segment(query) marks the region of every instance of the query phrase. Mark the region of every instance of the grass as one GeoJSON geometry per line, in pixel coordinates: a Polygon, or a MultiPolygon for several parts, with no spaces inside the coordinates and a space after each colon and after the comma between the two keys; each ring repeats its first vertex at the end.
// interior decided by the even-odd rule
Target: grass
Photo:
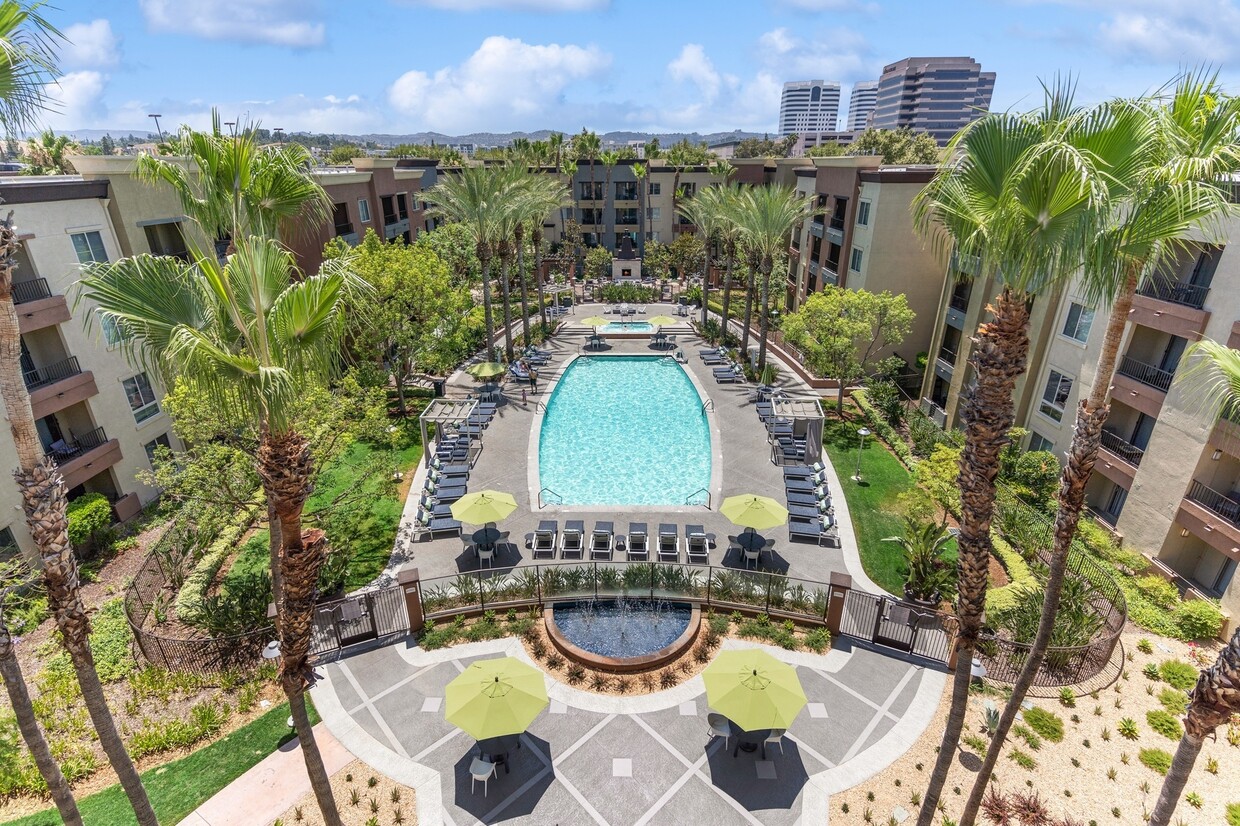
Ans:
{"type": "MultiPolygon", "coordinates": [[[[288,705],[281,704],[242,728],[183,758],[144,772],[142,779],[160,822],[172,824],[178,822],[216,793],[295,736],[287,726],[288,705]]],[[[137,824],[132,809],[120,786],[116,785],[78,801],[84,822],[119,826],[137,824]]],[[[9,822],[14,826],[56,826],[61,820],[53,808],[9,822]]],[[[319,719],[312,703],[306,699],[312,724],[319,719]]]]}

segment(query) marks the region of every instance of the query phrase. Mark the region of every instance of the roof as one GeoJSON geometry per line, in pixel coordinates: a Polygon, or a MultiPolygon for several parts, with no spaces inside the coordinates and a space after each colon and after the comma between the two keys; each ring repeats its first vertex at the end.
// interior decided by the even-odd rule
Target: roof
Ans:
{"type": "Polygon", "coordinates": [[[34,203],[97,198],[106,198],[108,194],[108,183],[107,179],[87,180],[75,175],[54,175],[52,176],[26,176],[0,177],[0,196],[6,204],[34,203]]]}
{"type": "Polygon", "coordinates": [[[773,400],[773,413],[776,418],[794,420],[821,420],[825,417],[818,399],[805,399],[778,397],[773,400]]]}
{"type": "Polygon", "coordinates": [[[454,399],[438,398],[432,400],[419,418],[424,422],[440,424],[453,424],[467,421],[477,403],[474,399],[458,400],[454,399]]]}

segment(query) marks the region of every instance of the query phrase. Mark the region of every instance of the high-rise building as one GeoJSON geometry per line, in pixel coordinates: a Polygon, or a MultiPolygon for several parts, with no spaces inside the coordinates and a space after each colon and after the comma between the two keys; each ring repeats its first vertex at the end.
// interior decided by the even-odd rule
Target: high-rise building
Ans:
{"type": "Polygon", "coordinates": [[[878,81],[859,81],[854,84],[851,91],[847,120],[847,129],[853,131],[861,131],[867,128],[870,116],[874,109],[879,85],[878,81]]]}
{"type": "Polygon", "coordinates": [[[837,81],[829,83],[820,80],[785,82],[782,94],[779,121],[779,135],[827,132],[836,131],[839,113],[840,85],[837,81]]]}
{"type": "Polygon", "coordinates": [[[996,74],[982,71],[979,63],[968,57],[909,57],[886,66],[879,80],[871,125],[875,128],[890,129],[906,128],[930,134],[942,147],[962,128],[989,110],[996,74]]]}

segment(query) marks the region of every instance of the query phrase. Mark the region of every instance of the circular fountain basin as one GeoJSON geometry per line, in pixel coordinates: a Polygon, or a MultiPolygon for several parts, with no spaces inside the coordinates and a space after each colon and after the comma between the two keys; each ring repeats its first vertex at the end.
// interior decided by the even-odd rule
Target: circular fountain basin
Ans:
{"type": "Polygon", "coordinates": [[[656,668],[677,658],[691,646],[700,625],[700,607],[686,603],[621,598],[564,602],[544,607],[544,619],[549,638],[565,656],[589,667],[612,672],[631,672],[656,668]]]}

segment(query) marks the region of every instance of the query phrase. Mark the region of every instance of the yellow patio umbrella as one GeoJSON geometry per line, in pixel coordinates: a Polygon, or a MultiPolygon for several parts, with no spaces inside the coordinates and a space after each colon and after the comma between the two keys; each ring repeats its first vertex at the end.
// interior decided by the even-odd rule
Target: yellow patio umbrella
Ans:
{"type": "Polygon", "coordinates": [[[466,368],[466,372],[476,378],[482,379],[493,378],[502,374],[506,371],[504,365],[497,362],[481,362],[473,365],[466,368]]]}
{"type": "Polygon", "coordinates": [[[675,318],[665,315],[657,315],[647,320],[649,323],[657,327],[672,325],[678,323],[675,318]]]}
{"type": "Polygon", "coordinates": [[[451,505],[450,510],[454,519],[470,524],[481,525],[501,521],[517,509],[517,504],[513,496],[507,493],[490,490],[484,490],[473,493],[467,493],[451,505]]]}
{"type": "Polygon", "coordinates": [[[586,326],[597,327],[603,326],[609,323],[609,320],[600,316],[591,316],[584,319],[582,319],[580,323],[586,326]]]}
{"type": "Polygon", "coordinates": [[[445,687],[445,719],[478,740],[519,734],[525,731],[548,704],[544,675],[540,671],[510,656],[473,662],[445,687]]]}
{"type": "Polygon", "coordinates": [[[744,494],[726,498],[721,505],[719,511],[734,524],[751,529],[767,529],[777,527],[786,523],[788,518],[788,511],[783,505],[769,497],[753,494],[744,494]]]}
{"type": "Polygon", "coordinates": [[[759,649],[722,651],[702,673],[710,706],[744,731],[756,731],[768,729],[787,729],[806,703],[807,699],[794,668],[759,649]]]}

